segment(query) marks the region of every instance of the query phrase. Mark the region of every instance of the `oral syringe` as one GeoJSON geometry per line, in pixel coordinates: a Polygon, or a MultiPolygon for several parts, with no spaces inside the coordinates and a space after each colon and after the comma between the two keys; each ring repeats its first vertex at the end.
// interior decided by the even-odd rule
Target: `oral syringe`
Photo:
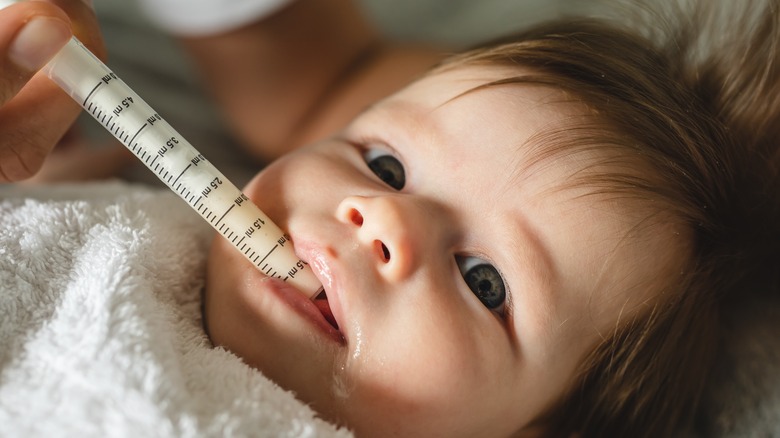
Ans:
{"type": "Polygon", "coordinates": [[[252,263],[266,275],[286,281],[311,298],[321,292],[321,286],[308,265],[295,255],[290,238],[244,194],[98,58],[73,37],[41,71],[54,81],[151,170],[161,180],[197,212],[252,263]]]}

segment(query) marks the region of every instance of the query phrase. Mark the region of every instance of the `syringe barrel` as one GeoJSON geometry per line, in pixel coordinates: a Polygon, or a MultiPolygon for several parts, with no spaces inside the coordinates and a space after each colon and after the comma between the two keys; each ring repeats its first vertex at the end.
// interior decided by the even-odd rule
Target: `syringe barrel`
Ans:
{"type": "Polygon", "coordinates": [[[139,96],[74,37],[63,48],[42,70],[50,78],[56,83],[132,152],[154,173],[240,251],[250,262],[267,275],[287,281],[310,298],[321,292],[321,285],[307,264],[295,255],[290,238],[200,153],[139,96]]]}

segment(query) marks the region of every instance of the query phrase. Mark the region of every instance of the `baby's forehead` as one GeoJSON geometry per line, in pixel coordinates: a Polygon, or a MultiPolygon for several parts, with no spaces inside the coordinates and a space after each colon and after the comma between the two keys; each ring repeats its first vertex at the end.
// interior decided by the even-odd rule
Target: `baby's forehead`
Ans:
{"type": "Polygon", "coordinates": [[[644,163],[634,155],[627,154],[621,144],[629,140],[614,132],[607,121],[582,100],[561,88],[527,79],[537,74],[528,68],[491,65],[457,65],[435,70],[379,104],[375,109],[410,121],[417,126],[436,125],[435,129],[457,131],[457,122],[450,123],[452,119],[460,120],[460,113],[467,112],[471,121],[479,121],[469,125],[469,129],[477,128],[480,136],[489,139],[492,133],[508,126],[513,144],[510,161],[516,165],[513,173],[518,184],[531,175],[557,168],[565,169],[569,173],[559,176],[561,188],[592,185],[596,176],[603,175],[605,179],[626,180],[646,171],[644,163]]]}
{"type": "Polygon", "coordinates": [[[539,73],[534,72],[531,68],[519,65],[515,66],[492,64],[455,64],[440,67],[433,69],[398,93],[391,98],[396,98],[414,100],[422,100],[438,98],[450,101],[462,96],[485,90],[500,89],[514,89],[523,91],[516,96],[529,101],[565,103],[563,89],[550,85],[541,85],[530,80],[523,81],[532,77],[539,77],[539,73]]]}
{"type": "MultiPolygon", "coordinates": [[[[555,183],[549,186],[549,190],[572,190],[594,202],[607,202],[625,211],[629,216],[647,214],[653,208],[643,209],[646,199],[635,189],[638,183],[645,181],[650,185],[663,185],[655,177],[651,168],[638,154],[629,152],[628,144],[634,141],[622,134],[592,105],[561,87],[538,82],[539,73],[527,67],[517,66],[460,64],[436,69],[390,99],[387,104],[397,109],[408,110],[418,116],[459,105],[494,103],[499,107],[521,109],[509,123],[513,123],[522,134],[517,136],[513,157],[508,159],[515,164],[514,182],[521,187],[525,179],[542,173],[555,172],[555,183]]],[[[485,117],[484,131],[489,131],[493,125],[502,122],[497,118],[485,117]]],[[[418,123],[425,118],[417,117],[418,123]]]]}
{"type": "Polygon", "coordinates": [[[378,104],[377,108],[410,112],[421,118],[461,110],[470,112],[475,120],[481,119],[485,130],[491,129],[494,122],[498,123],[503,117],[486,118],[485,114],[503,112],[516,116],[512,123],[525,134],[531,131],[545,131],[553,127],[565,127],[568,118],[580,116],[590,111],[582,102],[559,87],[534,81],[535,73],[528,68],[493,65],[468,65],[464,64],[435,69],[403,89],[378,104]]]}

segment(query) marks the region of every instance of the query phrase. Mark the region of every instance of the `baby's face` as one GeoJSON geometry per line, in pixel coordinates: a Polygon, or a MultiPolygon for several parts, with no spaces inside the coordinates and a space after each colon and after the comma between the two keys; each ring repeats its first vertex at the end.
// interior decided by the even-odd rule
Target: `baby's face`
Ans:
{"type": "Polygon", "coordinates": [[[548,126],[565,123],[564,117],[575,112],[571,105],[551,103],[562,96],[548,89],[513,86],[493,87],[458,96],[473,87],[510,74],[506,69],[471,67],[430,75],[367,110],[338,136],[287,155],[264,170],[244,190],[293,239],[298,256],[307,261],[326,289],[327,305],[319,301],[320,312],[287,284],[266,278],[223,239],[216,238],[210,258],[206,299],[206,317],[211,337],[311,405],[325,417],[370,436],[413,436],[504,435],[522,428],[565,391],[582,356],[619,323],[650,296],[620,287],[654,277],[653,263],[638,263],[658,249],[646,238],[635,244],[625,242],[636,222],[610,202],[596,202],[584,189],[562,188],[568,177],[588,166],[588,159],[563,156],[535,164],[526,141],[548,126]]]}

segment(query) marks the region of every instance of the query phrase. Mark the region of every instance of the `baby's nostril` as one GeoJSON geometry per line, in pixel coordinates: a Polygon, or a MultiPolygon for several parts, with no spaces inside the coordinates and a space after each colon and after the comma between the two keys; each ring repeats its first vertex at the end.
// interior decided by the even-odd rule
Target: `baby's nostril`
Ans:
{"type": "Polygon", "coordinates": [[[386,263],[390,261],[391,255],[389,250],[381,241],[377,240],[376,242],[375,240],[375,245],[381,250],[382,254],[382,261],[386,263]]]}
{"type": "Polygon", "coordinates": [[[350,213],[349,214],[349,219],[354,225],[358,226],[362,226],[363,222],[363,217],[361,213],[358,210],[352,209],[350,213]]]}

